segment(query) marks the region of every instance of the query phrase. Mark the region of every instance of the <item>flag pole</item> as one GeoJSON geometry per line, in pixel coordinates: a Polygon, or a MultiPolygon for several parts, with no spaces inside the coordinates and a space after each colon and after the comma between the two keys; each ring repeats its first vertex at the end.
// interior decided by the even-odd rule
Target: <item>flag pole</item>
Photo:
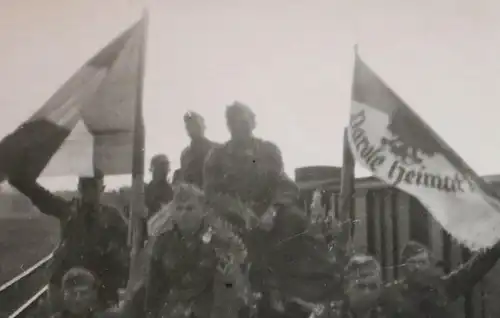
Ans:
{"type": "MultiPolygon", "coordinates": [[[[352,222],[351,218],[354,214],[352,210],[352,202],[355,190],[354,188],[355,180],[355,160],[350,148],[348,134],[349,130],[346,126],[344,130],[343,139],[343,156],[341,176],[341,183],[339,201],[339,217],[340,229],[339,246],[343,249],[342,253],[345,258],[350,246],[350,241],[352,234],[352,222]]],[[[355,64],[358,58],[358,42],[354,46],[355,64]]],[[[350,91],[354,91],[352,87],[350,91]]],[[[352,80],[354,86],[354,79],[353,81],[352,80]]]]}
{"type": "Polygon", "coordinates": [[[132,165],[132,190],[130,206],[131,206],[130,213],[131,213],[129,226],[131,227],[129,242],[131,246],[130,263],[128,289],[132,281],[132,277],[136,272],[139,265],[138,257],[144,243],[146,234],[144,230],[143,224],[145,216],[144,195],[144,171],[145,135],[145,131],[143,113],[143,92],[144,70],[146,51],[146,43],[148,19],[148,13],[145,11],[142,18],[142,40],[140,53],[140,60],[138,67],[138,72],[139,82],[137,90],[135,119],[134,128],[133,156],[132,165]]]}
{"type": "Polygon", "coordinates": [[[355,189],[354,190],[355,176],[355,161],[349,145],[348,134],[348,129],[344,128],[343,149],[343,160],[341,174],[341,180],[339,210],[339,220],[340,226],[339,247],[343,249],[342,252],[344,259],[349,251],[352,232],[352,218],[353,214],[352,205],[355,189]]]}
{"type": "MultiPolygon", "coordinates": [[[[348,135],[349,131],[348,127],[344,128],[343,141],[343,154],[341,176],[341,180],[339,200],[339,214],[340,232],[338,240],[338,244],[340,255],[340,262],[343,270],[340,276],[341,284],[344,285],[346,275],[345,271],[349,258],[352,246],[351,242],[353,219],[354,213],[352,204],[355,191],[355,160],[350,148],[348,135]]],[[[344,314],[347,309],[348,299],[344,292],[342,299],[344,304],[341,309],[344,314]]],[[[355,44],[354,48],[355,58],[355,64],[358,58],[358,44],[355,44]]]]}

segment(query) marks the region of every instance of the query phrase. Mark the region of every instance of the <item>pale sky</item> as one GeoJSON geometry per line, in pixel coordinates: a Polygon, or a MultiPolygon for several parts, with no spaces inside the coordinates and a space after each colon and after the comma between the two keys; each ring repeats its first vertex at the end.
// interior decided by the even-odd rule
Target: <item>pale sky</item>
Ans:
{"type": "MultiPolygon", "coordinates": [[[[500,173],[500,138],[497,133],[500,99],[500,0],[376,0],[155,0],[148,3],[150,18],[144,103],[147,134],[146,158],[163,151],[171,158],[174,168],[178,167],[180,151],[189,143],[183,128],[182,114],[189,109],[200,112],[206,119],[209,137],[220,142],[228,138],[224,117],[224,107],[236,99],[246,103],[256,111],[258,124],[257,135],[275,142],[281,147],[288,173],[292,175],[295,167],[307,165],[341,165],[342,132],[348,118],[353,62],[353,45],[358,42],[362,58],[480,174],[500,173]]],[[[139,17],[146,2],[130,0],[0,0],[0,137],[9,133],[38,108],[90,57],[139,17]]],[[[57,187],[72,187],[72,180],[49,180],[47,184],[57,187]]],[[[130,182],[128,178],[107,181],[112,186],[130,182]]]]}

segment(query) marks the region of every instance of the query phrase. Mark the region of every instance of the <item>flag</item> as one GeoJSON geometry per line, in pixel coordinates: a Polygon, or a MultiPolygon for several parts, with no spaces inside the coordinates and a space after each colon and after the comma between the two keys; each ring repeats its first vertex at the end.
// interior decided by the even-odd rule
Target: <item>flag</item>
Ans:
{"type": "Polygon", "coordinates": [[[142,109],[138,111],[141,104],[142,92],[143,47],[145,46],[145,19],[143,18],[125,31],[88,61],[28,120],[0,141],[0,178],[18,172],[35,180],[40,174],[56,176],[73,175],[92,176],[95,166],[107,174],[129,174],[132,170],[134,135],[138,124],[142,130],[142,109]],[[136,120],[139,113],[140,121],[136,120]]]}
{"type": "Polygon", "coordinates": [[[356,55],[348,136],[350,148],[356,160],[383,181],[415,197],[454,238],[474,251],[491,246],[500,240],[500,203],[490,185],[485,182],[407,105],[356,55]]]}

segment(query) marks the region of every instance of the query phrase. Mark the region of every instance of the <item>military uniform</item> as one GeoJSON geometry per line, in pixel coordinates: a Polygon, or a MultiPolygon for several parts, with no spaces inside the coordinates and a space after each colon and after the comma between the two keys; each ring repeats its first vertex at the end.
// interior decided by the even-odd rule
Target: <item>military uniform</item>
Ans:
{"type": "Polygon", "coordinates": [[[98,206],[99,211],[92,211],[76,200],[72,201],[67,201],[49,192],[35,182],[26,182],[18,180],[10,180],[11,184],[30,199],[35,206],[43,213],[58,218],[61,225],[61,241],[55,252],[51,266],[51,275],[50,282],[52,291],[60,288],[62,276],[67,270],[73,267],[83,267],[95,273],[100,282],[99,298],[103,307],[118,302],[118,289],[124,286],[128,277],[129,251],[127,245],[127,239],[128,231],[127,226],[115,208],[103,205],[98,206]]]}
{"type": "Polygon", "coordinates": [[[146,265],[144,282],[136,287],[135,294],[130,297],[124,311],[127,317],[145,317],[158,318],[162,317],[177,318],[191,317],[204,318],[235,318],[248,290],[239,270],[246,253],[243,248],[237,248],[240,252],[233,249],[235,245],[242,246],[242,241],[232,236],[230,225],[223,230],[220,221],[207,216],[197,231],[190,235],[184,235],[174,222],[171,222],[149,241],[146,250],[149,254],[145,259],[146,265]],[[236,257],[236,261],[229,266],[227,260],[232,257],[236,257]],[[224,271],[231,266],[235,266],[232,271],[224,271]],[[233,289],[223,291],[228,288],[233,289]]]}
{"type": "MultiPolygon", "coordinates": [[[[272,143],[254,137],[248,144],[242,145],[233,140],[213,150],[207,159],[205,166],[205,190],[210,204],[216,205],[221,194],[240,202],[254,212],[256,219],[266,219],[270,213],[272,226],[268,229],[257,227],[241,230],[249,251],[251,289],[260,292],[263,296],[259,308],[260,314],[265,316],[280,315],[279,311],[285,310],[285,315],[290,316],[286,312],[287,302],[294,297],[317,303],[334,297],[339,288],[339,276],[340,270],[336,270],[336,262],[325,243],[314,238],[308,234],[309,222],[304,212],[295,204],[298,197],[298,189],[292,181],[287,178],[283,171],[283,163],[281,153],[278,147],[272,143]],[[284,308],[279,303],[272,295],[276,290],[281,296],[284,308]]],[[[263,225],[266,221],[260,220],[255,223],[263,225]]],[[[248,222],[239,222],[240,226],[248,222]]],[[[225,210],[218,207],[219,211],[225,210]]]]}
{"type": "Polygon", "coordinates": [[[145,191],[145,200],[146,206],[148,210],[148,218],[150,218],[156,214],[160,210],[162,206],[168,204],[173,198],[173,190],[171,184],[167,180],[163,179],[158,181],[153,180],[146,186],[145,191]]]}
{"type": "Polygon", "coordinates": [[[380,302],[385,312],[388,312],[390,318],[400,318],[404,317],[417,318],[445,318],[454,316],[450,306],[455,300],[469,291],[487,274],[496,263],[500,255],[500,244],[489,250],[475,256],[466,263],[448,275],[442,276],[433,271],[429,272],[417,273],[413,276],[395,282],[385,286],[380,302]]]}
{"type": "Polygon", "coordinates": [[[209,153],[217,144],[204,137],[200,139],[192,141],[191,144],[182,151],[180,160],[181,166],[180,171],[180,175],[183,182],[195,185],[202,189],[203,183],[203,169],[206,158],[209,153]]]}
{"type": "Polygon", "coordinates": [[[298,195],[297,189],[293,189],[283,172],[283,161],[279,148],[273,143],[253,137],[249,144],[241,145],[236,141],[231,140],[221,146],[214,148],[207,159],[204,171],[204,189],[207,194],[213,193],[224,194],[237,198],[251,206],[257,214],[263,214],[274,201],[279,191],[280,186],[286,189],[285,193],[294,197],[298,195]]]}

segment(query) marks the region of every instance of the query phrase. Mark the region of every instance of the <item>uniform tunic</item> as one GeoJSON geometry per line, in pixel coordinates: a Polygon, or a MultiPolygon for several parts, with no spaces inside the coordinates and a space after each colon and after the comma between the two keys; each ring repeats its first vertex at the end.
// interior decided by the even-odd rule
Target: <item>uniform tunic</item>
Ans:
{"type": "MultiPolygon", "coordinates": [[[[262,293],[263,297],[259,311],[266,316],[279,315],[276,311],[280,308],[269,308],[270,303],[279,304],[271,295],[277,291],[283,299],[299,298],[314,302],[321,302],[333,297],[339,292],[338,277],[339,271],[326,243],[315,239],[307,233],[309,222],[304,212],[295,203],[298,196],[298,187],[283,173],[283,162],[280,150],[274,143],[255,138],[243,146],[236,141],[230,141],[212,151],[205,164],[205,190],[210,204],[215,205],[221,196],[231,197],[249,207],[257,217],[266,217],[272,206],[274,210],[272,229],[255,228],[242,230],[244,239],[249,251],[251,289],[262,293]]],[[[224,211],[223,207],[219,206],[217,211],[224,211]]],[[[235,224],[245,224],[249,222],[235,222],[235,224]]]]}
{"type": "MultiPolygon", "coordinates": [[[[239,308],[242,298],[242,284],[237,275],[223,273],[223,278],[228,280],[221,280],[221,267],[227,261],[220,255],[245,255],[241,252],[236,252],[234,241],[228,238],[232,236],[229,228],[222,229],[221,223],[207,216],[198,230],[190,235],[184,235],[174,222],[170,222],[148,242],[145,252],[149,254],[144,257],[145,267],[143,271],[144,277],[143,281],[136,284],[134,293],[127,302],[125,311],[126,317],[147,317],[158,318],[162,317],[177,318],[189,317],[208,318],[221,318],[236,317],[237,309],[227,311],[228,308],[239,308]],[[228,287],[222,281],[228,283],[233,290],[222,291],[228,287]]],[[[239,264],[235,268],[239,269],[239,264]]]]}
{"type": "Polygon", "coordinates": [[[173,198],[173,190],[171,185],[168,181],[163,179],[159,181],[152,180],[145,188],[145,198],[146,206],[148,209],[148,218],[150,218],[156,214],[160,210],[162,206],[168,204],[173,198]]]}
{"type": "Polygon", "coordinates": [[[209,153],[217,144],[211,141],[206,138],[202,138],[202,139],[194,141],[187,147],[183,151],[180,160],[181,164],[180,175],[183,182],[195,185],[202,189],[203,183],[203,169],[206,158],[209,153]]]}
{"type": "MultiPolygon", "coordinates": [[[[284,181],[283,162],[280,150],[275,144],[254,137],[248,144],[242,145],[235,141],[230,141],[221,146],[215,148],[210,154],[205,164],[204,175],[204,190],[209,196],[213,193],[224,194],[240,199],[244,203],[250,204],[257,214],[261,214],[265,212],[274,199],[278,191],[278,186],[286,184],[284,181]]],[[[292,193],[293,196],[298,195],[298,193],[292,193]]]]}
{"type": "Polygon", "coordinates": [[[496,263],[500,255],[500,243],[496,246],[482,253],[476,255],[466,263],[448,275],[442,276],[432,272],[426,273],[416,273],[415,277],[411,277],[397,281],[386,286],[382,294],[380,303],[383,307],[385,312],[389,313],[389,318],[401,318],[405,317],[414,318],[440,318],[453,317],[451,305],[455,300],[469,291],[487,274],[496,263]]]}
{"type": "Polygon", "coordinates": [[[115,208],[103,205],[98,206],[98,211],[94,211],[76,201],[71,202],[54,195],[36,183],[32,182],[11,181],[12,185],[29,198],[32,202],[42,213],[53,216],[59,219],[61,227],[61,241],[54,254],[51,266],[51,274],[50,283],[58,289],[61,284],[61,280],[66,271],[73,267],[83,267],[93,272],[101,283],[99,298],[103,306],[118,302],[118,289],[124,287],[128,278],[129,250],[127,244],[128,227],[115,208]]]}

